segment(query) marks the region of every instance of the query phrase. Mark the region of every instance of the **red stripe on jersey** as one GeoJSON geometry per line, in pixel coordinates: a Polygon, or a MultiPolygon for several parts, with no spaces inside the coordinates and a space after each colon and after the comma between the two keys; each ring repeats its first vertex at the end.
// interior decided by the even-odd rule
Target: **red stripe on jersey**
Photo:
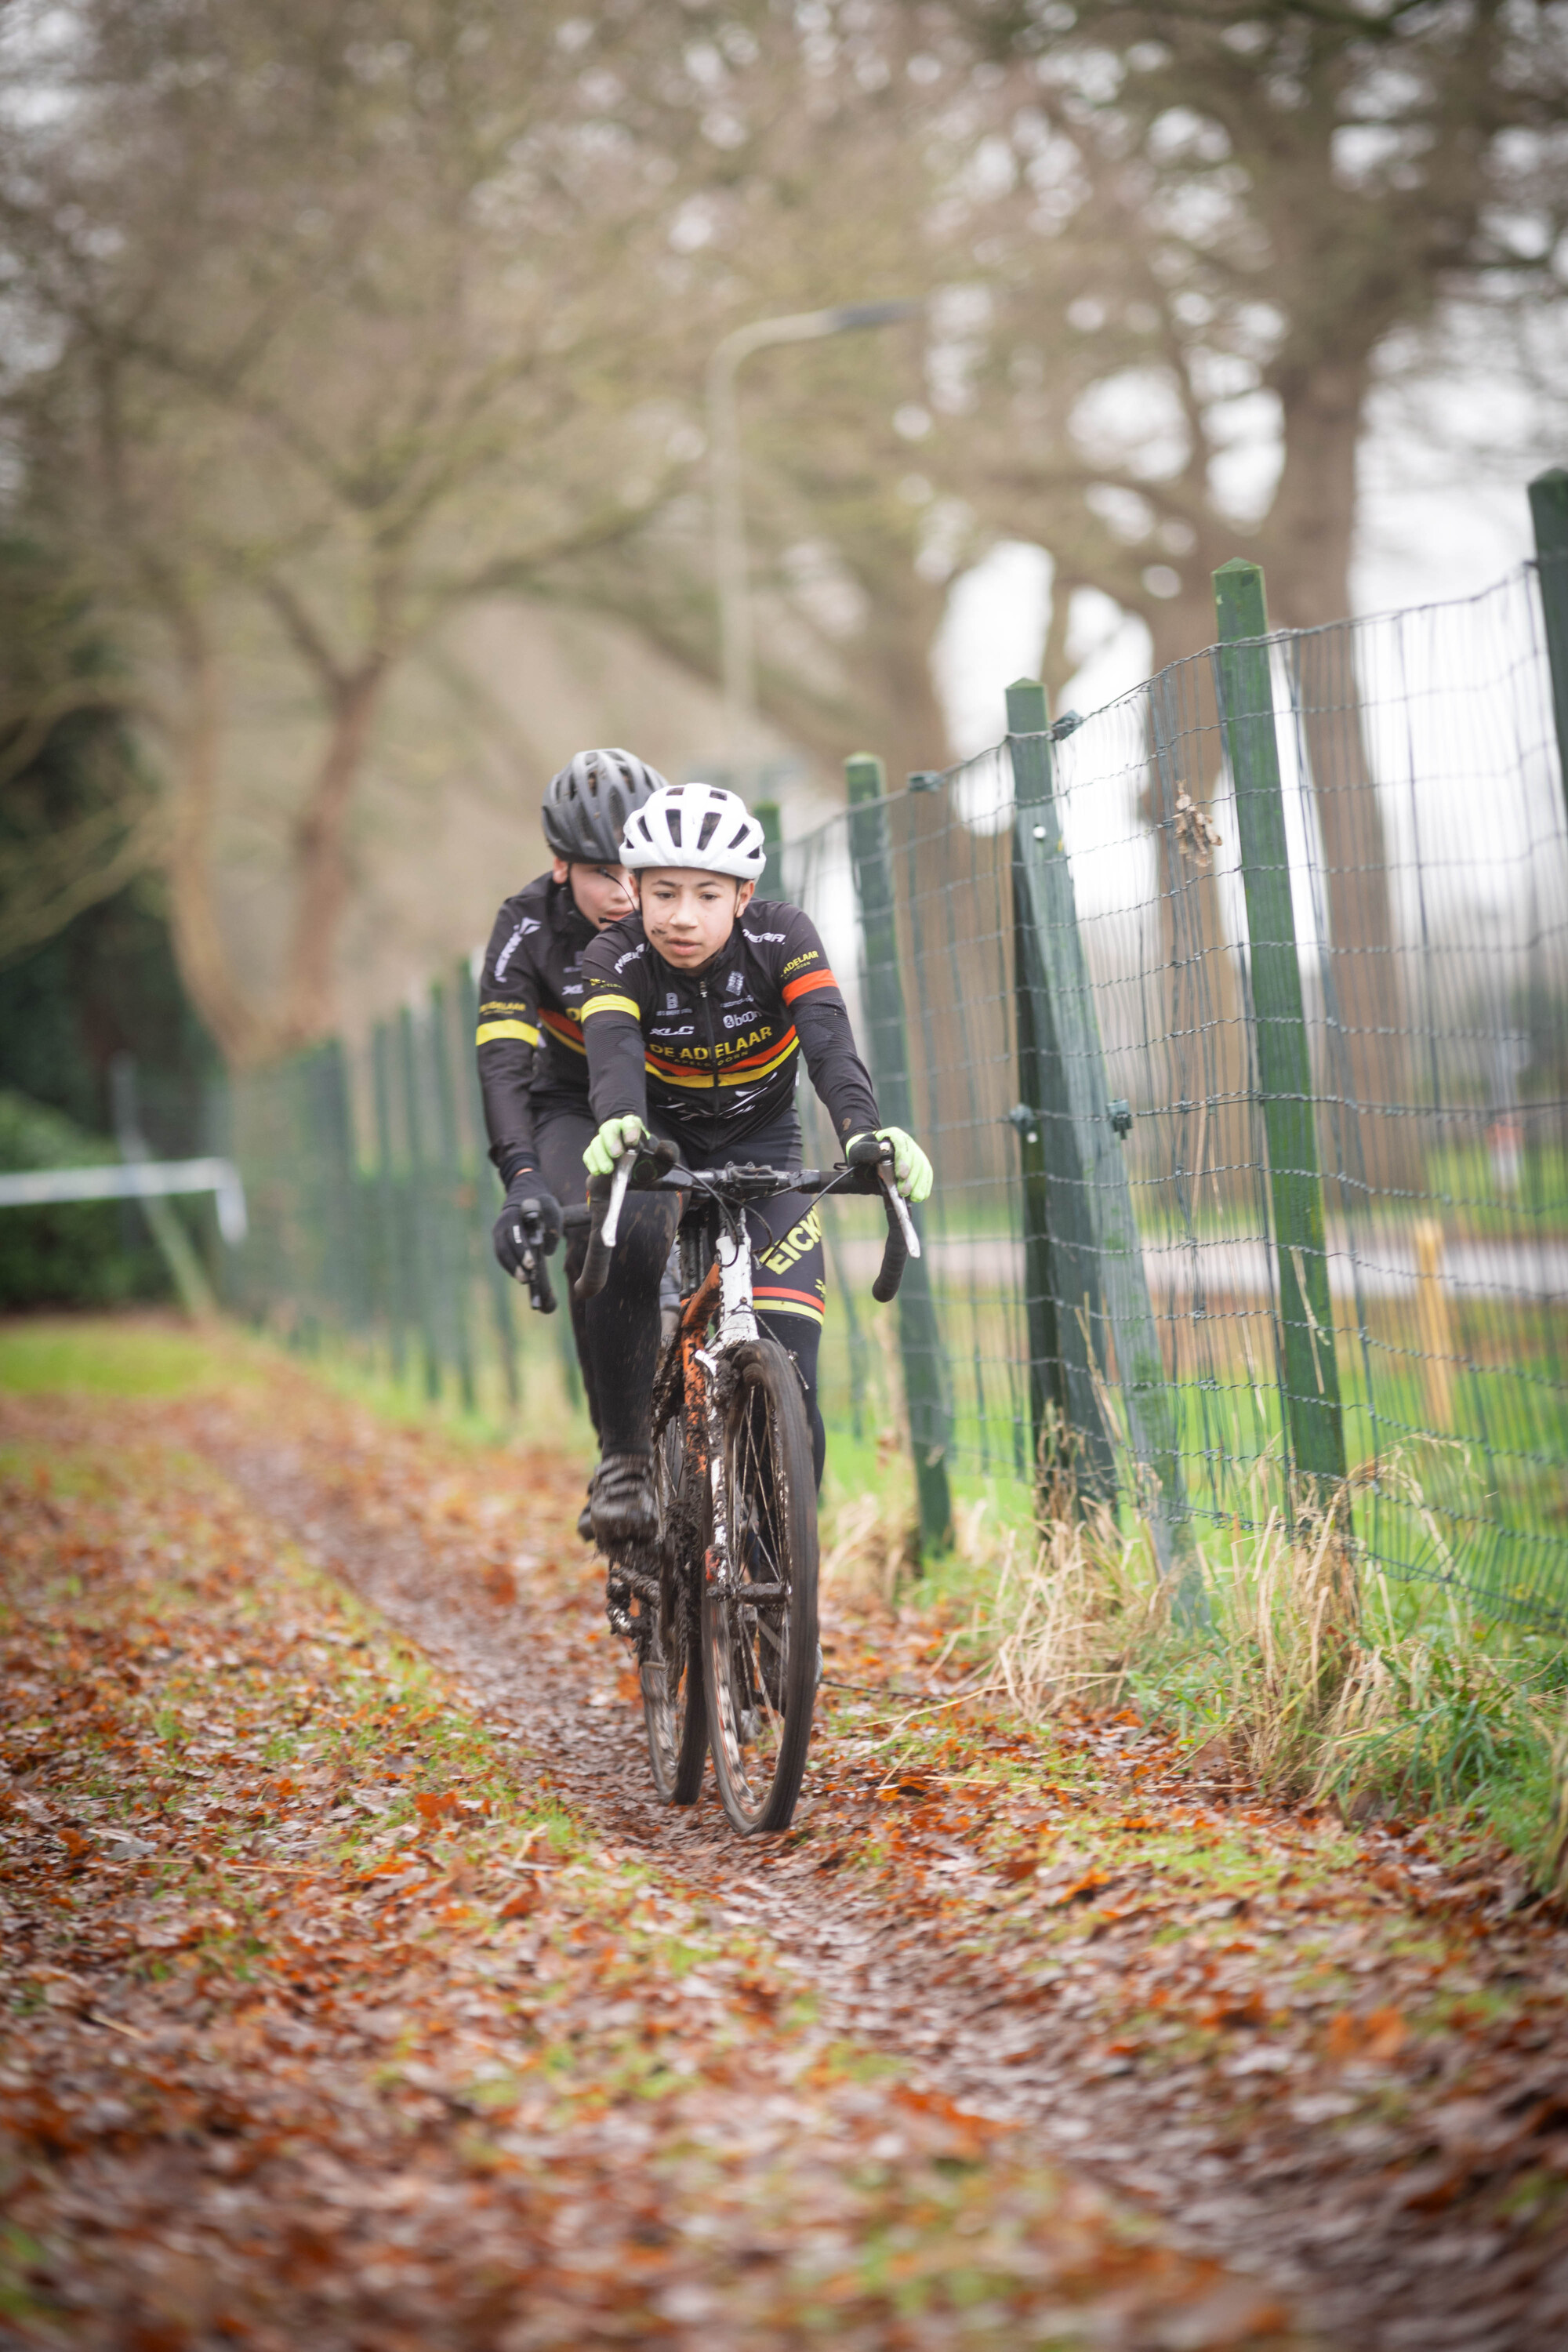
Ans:
{"type": "Polygon", "coordinates": [[[837,983],[830,970],[825,968],[819,972],[803,975],[784,984],[782,991],[784,1002],[790,1005],[800,996],[825,987],[836,987],[837,983]]]}
{"type": "Polygon", "coordinates": [[[540,1024],[560,1041],[571,1046],[579,1053],[585,1052],[580,1019],[570,1013],[558,1013],[541,1010],[540,1024]]]}

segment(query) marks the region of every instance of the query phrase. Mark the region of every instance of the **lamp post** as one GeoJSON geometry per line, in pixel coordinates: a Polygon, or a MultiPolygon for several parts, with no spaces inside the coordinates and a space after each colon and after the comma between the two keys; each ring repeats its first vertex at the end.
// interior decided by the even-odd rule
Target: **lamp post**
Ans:
{"type": "Polygon", "coordinates": [[[732,331],[715,348],[708,368],[707,396],[711,475],[714,562],[721,625],[722,688],[727,755],[737,770],[747,746],[754,714],[753,649],[749,603],[735,380],[742,362],[761,349],[893,323],[916,314],[924,306],[917,300],[903,299],[853,304],[757,321],[732,331]]]}

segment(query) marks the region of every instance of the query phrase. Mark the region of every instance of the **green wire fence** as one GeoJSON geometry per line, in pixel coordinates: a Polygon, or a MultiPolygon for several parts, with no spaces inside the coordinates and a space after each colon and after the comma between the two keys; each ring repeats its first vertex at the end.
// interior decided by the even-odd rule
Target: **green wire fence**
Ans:
{"type": "MultiPolygon", "coordinates": [[[[847,810],[804,838],[770,842],[770,887],[812,912],[850,1001],[885,1112],[927,1142],[939,1175],[916,1266],[892,1315],[868,1300],[880,1241],[874,1202],[824,1210],[834,1292],[824,1350],[824,1402],[837,1453],[852,1464],[902,1421],[928,1545],[946,1541],[955,1504],[984,1493],[1025,1519],[1046,1486],[1140,1515],[1184,1606],[1199,1606],[1205,1531],[1246,1528],[1311,1494],[1342,1512],[1363,1557],[1398,1574],[1459,1581],[1497,1610],[1554,1624],[1568,1619],[1568,887],[1563,734],[1568,731],[1568,476],[1532,485],[1540,561],[1479,597],[1310,632],[1268,632],[1257,568],[1232,564],[1216,576],[1217,645],[1081,720],[1051,718],[1037,685],[1012,688],[998,748],[889,793],[874,759],[850,761],[847,810]]],[[[247,1180],[254,1237],[232,1271],[236,1300],[313,1344],[329,1327],[459,1398],[556,1396],[572,1375],[566,1315],[542,1326],[492,1265],[488,1234],[497,1204],[472,1074],[473,984],[467,967],[353,1051],[340,1044],[234,1088],[233,1144],[247,1180]]],[[[827,1123],[803,1085],[807,1161],[835,1156],[827,1123]]]]}

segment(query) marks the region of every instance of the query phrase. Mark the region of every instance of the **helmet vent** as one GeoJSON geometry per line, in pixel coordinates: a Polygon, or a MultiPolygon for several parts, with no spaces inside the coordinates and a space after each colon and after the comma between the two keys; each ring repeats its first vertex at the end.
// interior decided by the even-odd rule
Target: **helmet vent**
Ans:
{"type": "MultiPolygon", "coordinates": [[[[718,828],[721,819],[719,811],[710,809],[702,819],[696,845],[699,850],[706,849],[718,828]]],[[[738,833],[733,838],[737,843],[741,837],[738,833]]]]}

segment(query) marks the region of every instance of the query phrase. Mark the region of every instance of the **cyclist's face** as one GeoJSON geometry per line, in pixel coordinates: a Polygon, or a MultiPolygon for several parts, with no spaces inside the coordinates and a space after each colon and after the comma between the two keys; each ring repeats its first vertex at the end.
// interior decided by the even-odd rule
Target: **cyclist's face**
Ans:
{"type": "Polygon", "coordinates": [[[636,902],[627,870],[618,866],[597,866],[555,859],[552,874],[557,885],[570,879],[574,900],[580,913],[598,929],[604,928],[635,911],[636,902]]]}
{"type": "Polygon", "coordinates": [[[755,884],[684,868],[652,868],[642,872],[638,878],[640,905],[645,930],[655,950],[668,962],[681,969],[700,970],[725,946],[736,919],[752,897],[755,884]]]}

